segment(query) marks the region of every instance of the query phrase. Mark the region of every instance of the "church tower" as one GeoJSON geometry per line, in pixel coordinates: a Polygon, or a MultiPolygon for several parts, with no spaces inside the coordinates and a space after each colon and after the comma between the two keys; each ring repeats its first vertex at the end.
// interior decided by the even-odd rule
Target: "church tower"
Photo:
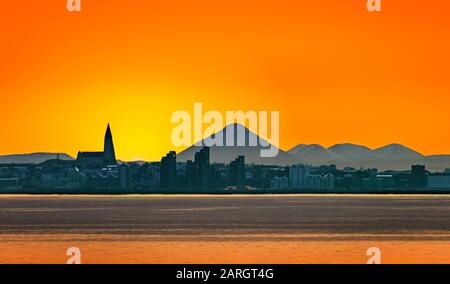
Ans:
{"type": "Polygon", "coordinates": [[[108,124],[105,136],[104,145],[104,160],[105,164],[110,165],[116,165],[117,163],[116,159],[114,146],[110,125],[108,124]]]}

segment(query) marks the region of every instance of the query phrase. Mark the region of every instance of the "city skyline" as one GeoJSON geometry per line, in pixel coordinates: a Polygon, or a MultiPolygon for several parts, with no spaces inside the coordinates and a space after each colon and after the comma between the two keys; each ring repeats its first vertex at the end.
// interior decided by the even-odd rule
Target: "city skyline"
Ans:
{"type": "Polygon", "coordinates": [[[107,122],[114,124],[118,158],[124,160],[157,160],[170,149],[171,116],[174,111],[191,109],[193,102],[202,102],[206,108],[222,112],[236,109],[262,111],[276,110],[280,112],[281,149],[289,149],[299,143],[319,143],[326,146],[348,142],[375,148],[394,142],[408,146],[426,155],[448,153],[450,107],[449,84],[445,67],[450,65],[450,40],[445,36],[448,25],[449,1],[434,0],[426,5],[410,5],[400,1],[385,1],[382,13],[369,13],[364,4],[356,5],[351,1],[323,0],[298,3],[290,1],[182,1],[167,3],[108,1],[108,5],[90,0],[80,13],[68,13],[63,5],[40,1],[29,3],[14,1],[6,3],[1,11],[0,24],[15,27],[2,30],[0,85],[2,100],[0,120],[5,122],[0,129],[0,154],[27,153],[41,151],[55,151],[76,155],[78,148],[95,149],[101,146],[96,137],[107,122]]]}
{"type": "Polygon", "coordinates": [[[450,0],[169,0],[124,1],[120,0],[3,1],[0,17],[0,264],[158,264],[155,273],[147,270],[147,278],[168,280],[219,281],[285,280],[304,276],[297,264],[450,264],[450,36],[450,0]]]}
{"type": "MultiPolygon", "coordinates": [[[[284,149],[280,147],[279,149],[287,152],[293,150],[298,147],[305,146],[313,146],[320,147],[324,149],[331,149],[337,146],[341,146],[345,145],[362,147],[374,151],[380,150],[387,147],[394,146],[398,146],[405,147],[414,151],[421,155],[425,156],[438,155],[450,155],[450,148],[448,152],[437,153],[433,153],[429,155],[423,153],[412,148],[407,145],[395,142],[392,142],[374,147],[370,147],[366,145],[354,143],[347,140],[341,142],[325,145],[317,142],[315,143],[295,143],[292,147],[284,149]]],[[[39,150],[34,152],[10,153],[0,154],[0,156],[19,155],[23,155],[39,153],[60,154],[67,154],[73,158],[76,158],[78,154],[83,153],[83,151],[77,150],[74,153],[76,154],[66,153],[61,151],[57,151],[51,150],[49,151],[39,150]]],[[[224,126],[221,130],[214,133],[215,134],[224,131],[228,127],[235,125],[239,125],[239,127],[244,127],[246,131],[250,131],[250,135],[255,135],[259,139],[265,139],[252,131],[246,126],[242,124],[238,123],[233,123],[224,126]]],[[[182,147],[180,153],[186,150],[209,137],[204,135],[201,141],[197,141],[191,145],[182,147]]],[[[108,122],[105,136],[112,137],[111,130],[111,124],[108,122]]],[[[179,148],[181,147],[169,146],[168,149],[173,148],[179,148]]],[[[258,145],[250,147],[260,147],[258,145]]],[[[227,145],[223,145],[222,147],[227,147],[227,145]]],[[[126,160],[118,158],[117,160],[126,160]]],[[[105,146],[104,144],[100,144],[98,145],[105,146]]],[[[113,148],[114,155],[115,157],[115,151],[113,148]]],[[[270,143],[270,139],[267,139],[268,141],[270,143]]],[[[131,161],[136,161],[134,160],[128,160],[131,161]]],[[[90,153],[89,151],[86,153],[90,153]]]]}
{"type": "MultiPolygon", "coordinates": [[[[358,150],[365,150],[376,153],[378,151],[388,151],[392,148],[400,148],[400,150],[409,151],[414,154],[425,157],[430,156],[450,156],[450,151],[447,153],[437,153],[429,155],[424,154],[414,149],[402,144],[393,142],[373,148],[366,145],[359,144],[348,142],[344,142],[340,143],[336,143],[329,146],[325,146],[319,143],[313,143],[309,144],[303,143],[296,143],[293,147],[286,149],[280,148],[281,151],[288,153],[297,158],[302,149],[313,148],[320,151],[322,150],[329,151],[334,154],[335,149],[339,147],[360,148],[358,150]]],[[[150,162],[159,160],[159,157],[153,160],[135,159],[128,160],[117,157],[114,144],[112,141],[111,123],[107,123],[105,136],[105,140],[101,145],[106,153],[106,151],[112,152],[112,157],[108,158],[111,160],[119,160],[128,162],[139,161],[145,161],[150,162]]],[[[1,154],[0,157],[7,156],[16,156],[36,154],[65,154],[74,159],[83,154],[101,154],[104,152],[95,152],[89,151],[85,152],[78,149],[75,155],[58,151],[40,151],[25,153],[13,153],[1,154]]],[[[236,123],[227,125],[221,130],[212,134],[215,135],[224,131],[228,128],[234,125],[236,133],[237,133],[239,127],[245,128],[245,136],[247,140],[251,136],[255,136],[258,141],[261,139],[265,141],[265,139],[252,131],[248,127],[238,123],[236,123]]],[[[180,151],[172,150],[179,147],[170,147],[165,151],[173,151],[178,153],[182,153],[193,147],[197,147],[200,142],[205,146],[204,142],[209,136],[205,136],[202,140],[194,143],[188,147],[182,147],[180,151]]],[[[250,146],[246,140],[244,147],[253,147],[257,148],[262,146],[250,146]]],[[[223,146],[213,146],[216,147],[230,147],[223,144],[223,146]]],[[[356,149],[346,149],[347,151],[356,149]]],[[[226,137],[226,134],[221,134],[225,137],[226,137]]],[[[336,155],[340,155],[339,151],[336,155]]],[[[96,137],[98,141],[97,134],[96,137]]],[[[101,148],[100,146],[96,148],[101,148]]]]}
{"type": "MultiPolygon", "coordinates": [[[[389,170],[408,170],[411,165],[418,164],[424,165],[432,172],[442,172],[450,167],[450,155],[424,155],[412,149],[400,144],[391,144],[375,149],[371,149],[365,146],[346,143],[334,145],[326,148],[318,144],[298,144],[294,147],[286,151],[273,146],[243,125],[238,123],[234,123],[226,126],[211,136],[203,139],[180,152],[169,148],[169,154],[162,158],[161,162],[173,155],[177,157],[177,162],[190,163],[204,147],[208,148],[211,163],[226,164],[232,164],[235,158],[241,156],[251,165],[280,166],[294,165],[300,163],[313,166],[333,165],[339,169],[344,169],[348,167],[369,169],[374,168],[384,171],[389,170]],[[228,135],[242,141],[244,144],[231,146],[226,144],[210,145],[210,137],[220,137],[224,141],[228,140],[228,135]],[[271,157],[265,157],[261,155],[261,149],[275,148],[278,155],[271,157]],[[236,138],[243,134],[244,137],[236,138]]],[[[83,169],[92,168],[101,168],[108,165],[115,165],[119,162],[130,163],[134,162],[147,163],[156,162],[160,160],[117,160],[111,127],[108,122],[103,142],[103,151],[79,151],[75,158],[65,153],[50,153],[40,152],[29,154],[7,155],[0,155],[0,164],[39,164],[52,159],[59,159],[68,161],[72,160],[77,162],[78,168],[83,169]]]]}
{"type": "MultiPolygon", "coordinates": [[[[377,166],[356,168],[347,165],[341,169],[336,163],[326,163],[311,165],[302,160],[302,150],[309,149],[306,153],[312,154],[309,146],[314,150],[313,156],[321,156],[320,148],[316,145],[300,145],[288,152],[278,151],[289,158],[267,160],[258,153],[258,148],[249,144],[245,146],[208,146],[197,144],[179,155],[174,151],[170,151],[157,162],[145,163],[121,162],[116,159],[112,131],[109,123],[105,130],[103,151],[79,151],[76,160],[61,159],[60,154],[35,163],[0,162],[0,193],[6,194],[35,193],[93,194],[102,193],[178,194],[182,193],[191,194],[220,193],[258,194],[279,193],[283,194],[302,193],[397,193],[413,194],[446,193],[450,188],[450,175],[449,160],[444,161],[445,168],[438,172],[428,170],[421,154],[400,145],[374,150],[353,145],[337,145],[328,149],[328,154],[347,156],[364,156],[397,162],[402,159],[409,169],[381,169],[377,166]],[[255,152],[259,159],[255,161],[255,152]]],[[[225,140],[227,135],[244,134],[248,144],[253,133],[241,125],[234,124],[227,127],[220,136],[225,140]]],[[[361,162],[357,157],[356,161],[361,162]]]]}

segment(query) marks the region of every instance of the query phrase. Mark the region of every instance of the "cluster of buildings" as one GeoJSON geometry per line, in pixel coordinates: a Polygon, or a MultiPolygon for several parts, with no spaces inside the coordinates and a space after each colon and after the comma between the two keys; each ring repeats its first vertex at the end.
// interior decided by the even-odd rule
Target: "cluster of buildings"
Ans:
{"type": "Polygon", "coordinates": [[[244,156],[238,156],[228,164],[210,163],[210,148],[206,147],[200,148],[193,159],[184,163],[177,162],[177,154],[173,150],[163,157],[160,162],[146,163],[125,163],[117,161],[116,157],[111,129],[108,124],[104,140],[104,148],[102,152],[79,152],[76,161],[67,161],[59,159],[48,160],[40,164],[8,164],[0,165],[0,192],[17,193],[23,192],[28,193],[42,192],[47,193],[206,193],[235,192],[357,192],[434,191],[450,192],[450,169],[438,174],[430,174],[423,165],[415,165],[408,171],[390,171],[380,172],[376,169],[364,169],[346,168],[339,171],[334,165],[316,167],[300,164],[287,167],[246,164],[244,156]]]}
{"type": "Polygon", "coordinates": [[[229,191],[236,190],[247,191],[258,190],[263,191],[282,192],[378,192],[448,190],[450,193],[450,169],[442,173],[430,174],[423,165],[413,165],[410,171],[390,171],[380,172],[376,169],[363,169],[347,168],[340,170],[333,165],[314,167],[302,164],[283,167],[279,166],[247,165],[244,156],[239,156],[228,164],[210,164],[210,150],[207,146],[197,152],[194,161],[187,161],[187,163],[176,163],[176,152],[169,152],[161,161],[160,171],[161,189],[167,191],[208,192],[229,191]]]}
{"type": "Polygon", "coordinates": [[[333,190],[335,187],[335,183],[334,176],[331,171],[324,174],[325,175],[317,174],[310,174],[310,168],[306,165],[298,164],[300,165],[295,165],[290,167],[290,184],[289,184],[291,188],[300,189],[325,190],[333,190]]]}

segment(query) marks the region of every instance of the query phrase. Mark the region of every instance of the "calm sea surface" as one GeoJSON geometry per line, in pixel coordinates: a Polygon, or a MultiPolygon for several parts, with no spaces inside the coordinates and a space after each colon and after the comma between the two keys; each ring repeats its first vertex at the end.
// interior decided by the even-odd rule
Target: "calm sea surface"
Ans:
{"type": "Polygon", "coordinates": [[[450,196],[419,196],[297,195],[269,196],[0,196],[0,263],[63,263],[67,262],[66,250],[70,247],[80,247],[82,263],[366,263],[369,258],[366,254],[368,248],[377,247],[381,249],[383,263],[450,263],[450,196]]]}

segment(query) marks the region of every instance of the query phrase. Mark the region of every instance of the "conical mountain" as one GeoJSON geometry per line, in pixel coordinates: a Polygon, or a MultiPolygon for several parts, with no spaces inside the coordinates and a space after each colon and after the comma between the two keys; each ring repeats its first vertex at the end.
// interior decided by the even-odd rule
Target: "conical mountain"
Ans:
{"type": "Polygon", "coordinates": [[[210,147],[210,159],[211,163],[229,163],[234,160],[237,156],[245,156],[245,162],[248,164],[275,165],[288,165],[296,163],[296,159],[292,156],[278,148],[278,154],[274,157],[261,157],[261,151],[265,149],[267,150],[271,144],[251,131],[241,124],[230,124],[220,131],[206,138],[185,150],[177,155],[177,161],[181,162],[185,162],[188,160],[194,160],[195,155],[202,147],[206,146],[211,139],[218,139],[223,142],[223,145],[230,145],[226,141],[234,140],[233,146],[214,146],[210,147]],[[237,133],[244,133],[246,138],[239,142],[237,133]]]}

